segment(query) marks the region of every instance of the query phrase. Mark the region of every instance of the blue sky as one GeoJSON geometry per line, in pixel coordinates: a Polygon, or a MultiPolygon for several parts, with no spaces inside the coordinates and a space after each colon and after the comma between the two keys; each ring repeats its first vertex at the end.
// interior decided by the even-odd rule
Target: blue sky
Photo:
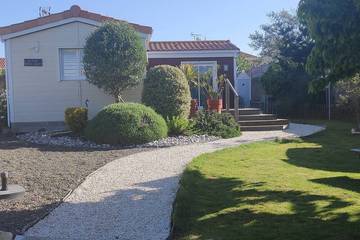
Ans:
{"type": "MultiPolygon", "coordinates": [[[[0,26],[5,26],[27,20],[33,19],[38,17],[38,8],[41,6],[52,6],[52,13],[63,11],[69,9],[71,5],[75,4],[79,5],[82,9],[121,19],[140,24],[147,25],[153,27],[154,31],[152,40],[191,40],[191,32],[202,34],[209,40],[217,40],[221,39],[230,40],[238,46],[243,51],[256,54],[249,46],[249,34],[258,29],[260,25],[267,22],[267,13],[284,9],[291,10],[296,10],[299,0],[186,0],[107,0],[60,0],[29,0],[25,1],[21,0],[12,0],[2,4],[1,9],[0,26]]],[[[4,57],[4,48],[2,43],[0,43],[0,57],[4,57]]]]}

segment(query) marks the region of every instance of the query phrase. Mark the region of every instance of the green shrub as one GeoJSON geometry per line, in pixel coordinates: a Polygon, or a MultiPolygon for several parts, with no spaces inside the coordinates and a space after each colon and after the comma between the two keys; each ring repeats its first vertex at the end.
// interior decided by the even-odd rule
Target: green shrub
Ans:
{"type": "Polygon", "coordinates": [[[227,113],[219,113],[213,112],[201,111],[193,118],[191,129],[192,127],[193,131],[201,134],[205,134],[213,136],[218,136],[224,138],[230,138],[240,136],[241,132],[240,131],[240,127],[233,116],[227,113]]]}
{"type": "Polygon", "coordinates": [[[152,109],[143,105],[134,103],[116,103],[108,106],[101,110],[94,119],[91,120],[85,130],[85,137],[90,140],[94,141],[97,143],[116,144],[125,145],[140,144],[160,139],[166,137],[168,131],[166,123],[164,119],[152,109]]]}
{"type": "Polygon", "coordinates": [[[66,125],[70,128],[71,131],[77,134],[82,134],[87,124],[88,118],[88,110],[87,108],[79,107],[70,107],[72,108],[67,108],[65,111],[65,121],[66,125]]]}
{"type": "Polygon", "coordinates": [[[0,128],[7,125],[7,102],[6,91],[0,89],[0,128]]]}
{"type": "Polygon", "coordinates": [[[112,96],[116,99],[126,90],[138,86],[145,76],[147,63],[146,50],[140,35],[132,26],[125,22],[111,21],[103,24],[89,35],[86,41],[84,48],[84,55],[83,60],[85,73],[88,81],[112,96]]]}
{"type": "Polygon", "coordinates": [[[188,129],[189,124],[189,120],[186,118],[175,116],[171,118],[167,118],[167,124],[170,136],[171,135],[176,136],[180,135],[184,135],[188,129]]]}
{"type": "Polygon", "coordinates": [[[189,86],[188,82],[183,72],[179,68],[165,65],[161,65],[150,69],[144,82],[144,88],[143,93],[142,100],[144,104],[151,107],[165,118],[169,117],[170,118],[177,116],[184,118],[188,118],[190,111],[190,104],[191,98],[189,86]]]}

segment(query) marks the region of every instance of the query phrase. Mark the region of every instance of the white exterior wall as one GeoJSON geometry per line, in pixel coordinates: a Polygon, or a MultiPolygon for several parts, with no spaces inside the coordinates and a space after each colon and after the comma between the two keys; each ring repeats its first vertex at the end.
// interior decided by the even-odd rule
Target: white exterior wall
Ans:
{"type": "MultiPolygon", "coordinates": [[[[67,24],[5,40],[6,50],[6,55],[8,62],[7,84],[9,91],[10,99],[9,103],[10,107],[10,117],[11,123],[54,122],[60,122],[64,121],[64,110],[69,107],[78,106],[84,106],[87,98],[89,101],[89,118],[94,117],[98,111],[106,105],[114,102],[113,97],[107,95],[101,90],[85,81],[60,81],[60,65],[59,48],[84,48],[87,36],[97,27],[81,22],[73,22],[67,24]],[[34,67],[24,66],[24,58],[39,58],[43,59],[43,67],[34,67]]],[[[124,94],[123,98],[127,101],[140,102],[142,88],[141,86],[124,94]]],[[[144,40],[145,45],[145,37],[142,36],[144,40]]]]}

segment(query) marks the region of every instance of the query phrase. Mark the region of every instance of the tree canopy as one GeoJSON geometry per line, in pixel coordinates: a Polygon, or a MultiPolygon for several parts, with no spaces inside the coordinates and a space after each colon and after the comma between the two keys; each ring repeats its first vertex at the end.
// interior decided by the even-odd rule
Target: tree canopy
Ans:
{"type": "Polygon", "coordinates": [[[298,15],[301,21],[307,28],[311,37],[314,42],[314,47],[308,59],[307,66],[308,72],[317,77],[319,85],[323,85],[330,81],[334,82],[347,77],[352,78],[360,69],[360,30],[359,26],[360,20],[360,0],[301,0],[299,4],[298,15]]]}
{"type": "Polygon", "coordinates": [[[280,60],[286,61],[290,60],[294,62],[305,63],[308,56],[312,48],[312,41],[307,33],[307,29],[300,23],[296,15],[284,10],[279,12],[271,12],[268,16],[270,20],[270,23],[261,25],[260,30],[250,35],[251,42],[250,46],[256,50],[260,50],[260,55],[265,58],[273,62],[280,60]]]}
{"type": "Polygon", "coordinates": [[[339,101],[342,106],[350,108],[355,115],[356,117],[358,130],[360,130],[360,75],[357,73],[354,77],[337,82],[336,86],[338,94],[339,101]]]}
{"type": "Polygon", "coordinates": [[[240,73],[244,71],[246,72],[247,71],[251,69],[252,67],[252,65],[250,61],[246,59],[247,58],[241,55],[240,55],[236,58],[237,70],[240,73]]]}
{"type": "Polygon", "coordinates": [[[96,30],[88,37],[84,50],[84,58],[83,58],[85,74],[89,82],[104,90],[107,93],[112,95],[117,100],[122,91],[134,87],[139,84],[145,75],[147,61],[146,56],[146,51],[142,41],[138,33],[128,23],[113,21],[104,24],[96,30]]]}
{"type": "Polygon", "coordinates": [[[286,11],[281,11],[276,13],[274,12],[268,15],[270,19],[270,23],[262,25],[259,30],[250,36],[252,42],[251,46],[260,51],[261,56],[269,60],[270,66],[268,71],[260,78],[266,93],[273,97],[273,103],[279,114],[284,115],[296,114],[296,111],[303,107],[305,103],[311,101],[312,97],[309,96],[308,89],[311,78],[305,69],[306,60],[311,51],[313,44],[311,39],[308,34],[307,30],[299,21],[296,14],[292,14],[286,11]]]}

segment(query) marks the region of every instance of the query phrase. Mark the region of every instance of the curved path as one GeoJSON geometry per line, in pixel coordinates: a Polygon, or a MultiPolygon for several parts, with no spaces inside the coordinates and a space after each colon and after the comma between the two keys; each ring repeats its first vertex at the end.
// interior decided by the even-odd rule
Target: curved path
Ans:
{"type": "Polygon", "coordinates": [[[48,216],[26,232],[26,236],[43,237],[47,239],[139,239],[165,239],[169,236],[172,206],[176,193],[180,176],[186,165],[195,157],[201,154],[254,141],[269,140],[279,137],[286,138],[305,136],[323,130],[322,127],[307,125],[291,124],[288,130],[284,131],[256,132],[244,132],[241,137],[207,143],[165,148],[136,154],[115,160],[91,174],[65,201],[48,216]]]}

